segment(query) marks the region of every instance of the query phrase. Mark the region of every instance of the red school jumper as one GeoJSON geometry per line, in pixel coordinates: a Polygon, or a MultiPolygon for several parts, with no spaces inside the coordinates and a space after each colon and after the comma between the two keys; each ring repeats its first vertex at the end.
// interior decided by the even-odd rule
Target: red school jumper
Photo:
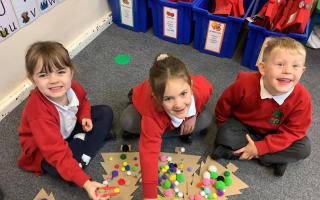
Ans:
{"type": "Polygon", "coordinates": [[[223,92],[217,103],[215,113],[218,126],[224,123],[229,117],[234,117],[244,124],[254,129],[257,133],[266,134],[263,140],[257,141],[255,143],[259,155],[278,152],[287,148],[293,143],[305,137],[308,129],[311,123],[311,97],[308,91],[299,82],[295,87],[291,94],[286,99],[282,105],[277,104],[273,99],[261,99],[260,94],[260,81],[261,75],[257,72],[240,72],[236,81],[223,92]],[[271,132],[275,132],[275,134],[267,134],[271,132]]]}
{"type": "MultiPolygon", "coordinates": [[[[139,145],[140,161],[142,172],[143,198],[157,198],[158,174],[158,159],[161,149],[162,135],[167,128],[171,130],[174,128],[171,122],[171,119],[165,111],[160,111],[157,109],[155,101],[152,95],[151,89],[148,79],[133,89],[133,103],[138,112],[141,114],[141,131],[139,145]]],[[[197,114],[201,112],[204,105],[208,102],[213,90],[211,83],[202,76],[192,76],[192,89],[195,100],[197,114]]]]}
{"type": "MultiPolygon", "coordinates": [[[[60,131],[60,121],[59,114],[54,104],[51,102],[36,88],[32,92],[23,111],[21,123],[18,132],[19,132],[20,144],[22,148],[22,151],[18,161],[18,166],[28,171],[32,171],[36,173],[43,173],[41,166],[42,159],[44,159],[54,167],[55,167],[62,178],[75,183],[79,186],[82,187],[86,181],[91,178],[79,167],[79,163],[73,158],[73,155],[67,141],[65,141],[60,131]]],[[[90,103],[86,96],[86,93],[80,84],[73,80],[71,87],[74,91],[79,101],[79,105],[77,114],[77,118],[80,123],[83,118],[91,118],[91,108],[90,103]]]]}

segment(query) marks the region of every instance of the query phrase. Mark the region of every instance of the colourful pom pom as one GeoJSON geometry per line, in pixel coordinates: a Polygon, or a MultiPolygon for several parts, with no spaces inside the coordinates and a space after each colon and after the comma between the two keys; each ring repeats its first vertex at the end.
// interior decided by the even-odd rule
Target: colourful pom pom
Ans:
{"type": "Polygon", "coordinates": [[[211,179],[215,179],[219,176],[218,173],[213,171],[213,172],[210,173],[210,177],[211,179]]]}
{"type": "Polygon", "coordinates": [[[164,195],[167,197],[171,197],[172,195],[172,190],[171,189],[167,189],[166,191],[165,189],[164,195]]]}
{"type": "Polygon", "coordinates": [[[219,190],[224,190],[226,187],[225,183],[222,181],[217,181],[215,185],[215,188],[219,190]]]}
{"type": "Polygon", "coordinates": [[[161,155],[160,158],[161,163],[162,162],[166,162],[167,161],[167,157],[165,155],[161,155]]]}
{"type": "Polygon", "coordinates": [[[171,185],[171,182],[169,180],[165,180],[163,184],[163,188],[165,189],[169,189],[171,185]]]}
{"type": "Polygon", "coordinates": [[[177,174],[176,178],[179,183],[180,183],[184,182],[185,178],[182,174],[177,174]]]}
{"type": "Polygon", "coordinates": [[[228,177],[225,177],[224,183],[225,181],[226,186],[230,186],[232,183],[232,178],[230,176],[226,176],[228,177]]]}
{"type": "Polygon", "coordinates": [[[224,172],[224,176],[230,176],[231,175],[230,170],[229,172],[228,170],[224,172]]]}
{"type": "Polygon", "coordinates": [[[118,180],[118,184],[120,185],[124,185],[126,183],[125,179],[121,178],[118,180]]]}
{"type": "Polygon", "coordinates": [[[218,196],[223,196],[224,194],[224,192],[222,190],[218,190],[217,193],[218,196]]]}
{"type": "Polygon", "coordinates": [[[211,172],[217,172],[217,170],[216,166],[212,165],[211,164],[208,168],[208,171],[211,172]]]}
{"type": "Polygon", "coordinates": [[[120,157],[121,160],[125,160],[127,158],[126,154],[121,154],[120,157]]]}
{"type": "Polygon", "coordinates": [[[137,170],[137,166],[133,166],[132,169],[132,171],[136,171],[137,170]]]}
{"type": "Polygon", "coordinates": [[[202,181],[203,185],[206,186],[210,185],[211,183],[210,179],[206,178],[205,177],[202,181]]]}

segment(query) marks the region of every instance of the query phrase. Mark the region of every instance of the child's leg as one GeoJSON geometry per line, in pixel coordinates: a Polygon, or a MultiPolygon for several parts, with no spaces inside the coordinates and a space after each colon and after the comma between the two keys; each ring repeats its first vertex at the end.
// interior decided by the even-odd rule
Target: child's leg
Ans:
{"type": "Polygon", "coordinates": [[[259,140],[261,139],[259,135],[255,134],[254,133],[251,129],[242,124],[241,122],[234,118],[231,118],[227,121],[220,127],[218,129],[215,142],[215,147],[213,152],[210,156],[214,159],[226,158],[224,159],[238,159],[239,157],[238,155],[234,155],[234,151],[243,147],[247,145],[248,143],[247,139],[246,138],[246,134],[249,134],[252,139],[255,140],[259,140]]]}
{"type": "Polygon", "coordinates": [[[311,151],[311,145],[310,141],[307,136],[303,138],[302,139],[295,142],[289,147],[286,149],[282,151],[271,154],[267,154],[263,156],[259,157],[261,158],[259,159],[265,163],[274,164],[283,164],[293,162],[295,162],[299,160],[307,158],[310,155],[311,151]]]}
{"type": "MultiPolygon", "coordinates": [[[[250,130],[244,125],[241,122],[234,118],[231,118],[218,128],[215,142],[216,146],[221,145],[225,146],[233,150],[236,150],[241,148],[247,145],[248,142],[245,135],[250,133],[250,130]]],[[[252,136],[251,133],[250,136],[252,136]]]]}
{"type": "Polygon", "coordinates": [[[85,138],[83,146],[83,149],[79,152],[73,152],[74,154],[81,153],[82,153],[81,157],[82,161],[86,162],[87,166],[91,158],[93,158],[104,144],[106,140],[112,138],[112,134],[111,132],[113,117],[113,112],[111,108],[109,106],[105,105],[101,105],[97,106],[93,106],[91,110],[92,119],[93,125],[93,129],[89,132],[85,134],[85,138]],[[88,162],[84,157],[84,156],[89,158],[88,162]]]}
{"type": "Polygon", "coordinates": [[[136,134],[140,134],[141,130],[141,116],[134,107],[133,104],[129,104],[125,110],[122,113],[120,117],[120,124],[122,129],[127,132],[136,134]]]}
{"type": "Polygon", "coordinates": [[[283,176],[287,167],[288,163],[297,161],[303,159],[307,158],[310,155],[311,151],[311,147],[310,140],[307,138],[309,137],[305,137],[300,140],[295,142],[289,147],[286,149],[282,151],[271,154],[268,154],[260,157],[260,163],[264,165],[269,166],[273,165],[274,167],[274,175],[279,176],[283,176]]]}
{"type": "Polygon", "coordinates": [[[180,136],[181,141],[185,143],[190,144],[192,143],[192,138],[191,140],[192,135],[200,133],[203,130],[209,127],[212,121],[212,113],[205,107],[204,107],[201,113],[197,116],[196,123],[194,129],[191,134],[184,135],[180,136]]]}
{"type": "MultiPolygon", "coordinates": [[[[73,154],[74,159],[78,161],[81,165],[81,167],[85,167],[96,154],[103,145],[106,139],[111,137],[110,131],[112,126],[113,114],[112,110],[109,106],[103,105],[93,106],[91,109],[91,113],[92,117],[93,127],[92,131],[85,134],[80,123],[77,123],[71,135],[66,139],[73,154]]],[[[59,174],[56,169],[56,168],[51,165],[45,160],[42,160],[41,166],[44,171],[48,173],[52,176],[57,178],[61,176],[59,174]]]]}
{"type": "Polygon", "coordinates": [[[212,113],[210,113],[209,108],[208,110],[205,106],[202,111],[198,116],[196,122],[195,127],[193,131],[193,133],[198,133],[205,129],[209,127],[212,121],[212,113]]]}

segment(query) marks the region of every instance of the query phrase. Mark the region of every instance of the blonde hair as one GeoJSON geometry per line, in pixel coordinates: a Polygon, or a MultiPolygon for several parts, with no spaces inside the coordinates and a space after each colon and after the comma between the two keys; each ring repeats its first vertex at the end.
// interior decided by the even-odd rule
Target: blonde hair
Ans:
{"type": "Polygon", "coordinates": [[[28,77],[31,78],[34,73],[34,70],[39,63],[40,61],[42,64],[42,68],[41,72],[46,72],[44,73],[53,72],[54,68],[61,69],[68,67],[69,68],[74,72],[75,68],[71,61],[71,59],[68,52],[65,47],[61,44],[57,42],[49,41],[43,41],[41,42],[37,42],[31,45],[27,51],[25,58],[25,64],[28,77]]]}
{"type": "Polygon", "coordinates": [[[191,77],[189,72],[187,68],[183,62],[179,59],[167,53],[159,53],[155,58],[152,66],[149,73],[149,80],[153,94],[157,103],[159,107],[161,107],[165,90],[166,84],[169,79],[178,78],[183,78],[191,87],[191,77]]]}
{"type": "Polygon", "coordinates": [[[272,51],[277,48],[283,49],[298,53],[299,54],[306,58],[306,50],[304,46],[299,42],[291,38],[287,37],[271,37],[271,38],[268,42],[267,40],[267,45],[264,50],[263,55],[263,59],[261,60],[265,61],[268,59],[272,51]]]}

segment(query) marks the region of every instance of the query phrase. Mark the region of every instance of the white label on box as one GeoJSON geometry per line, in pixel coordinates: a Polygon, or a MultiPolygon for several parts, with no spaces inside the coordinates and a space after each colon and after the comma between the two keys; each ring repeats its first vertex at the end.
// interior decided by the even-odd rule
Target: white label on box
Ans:
{"type": "Polygon", "coordinates": [[[210,51],[217,52],[215,53],[220,53],[221,47],[223,41],[226,25],[227,24],[216,21],[210,20],[208,24],[208,28],[207,33],[205,45],[204,49],[210,51]]]}
{"type": "Polygon", "coordinates": [[[177,39],[178,26],[178,10],[173,8],[163,6],[163,32],[165,36],[177,39]]]}
{"type": "Polygon", "coordinates": [[[266,37],[262,45],[260,50],[259,55],[256,61],[256,66],[258,66],[258,64],[262,62],[263,57],[263,53],[266,46],[267,46],[267,42],[272,38],[270,37],[266,37]]]}
{"type": "Polygon", "coordinates": [[[134,26],[133,19],[133,5],[132,0],[119,0],[120,2],[121,21],[121,23],[132,27],[134,26]]]}

